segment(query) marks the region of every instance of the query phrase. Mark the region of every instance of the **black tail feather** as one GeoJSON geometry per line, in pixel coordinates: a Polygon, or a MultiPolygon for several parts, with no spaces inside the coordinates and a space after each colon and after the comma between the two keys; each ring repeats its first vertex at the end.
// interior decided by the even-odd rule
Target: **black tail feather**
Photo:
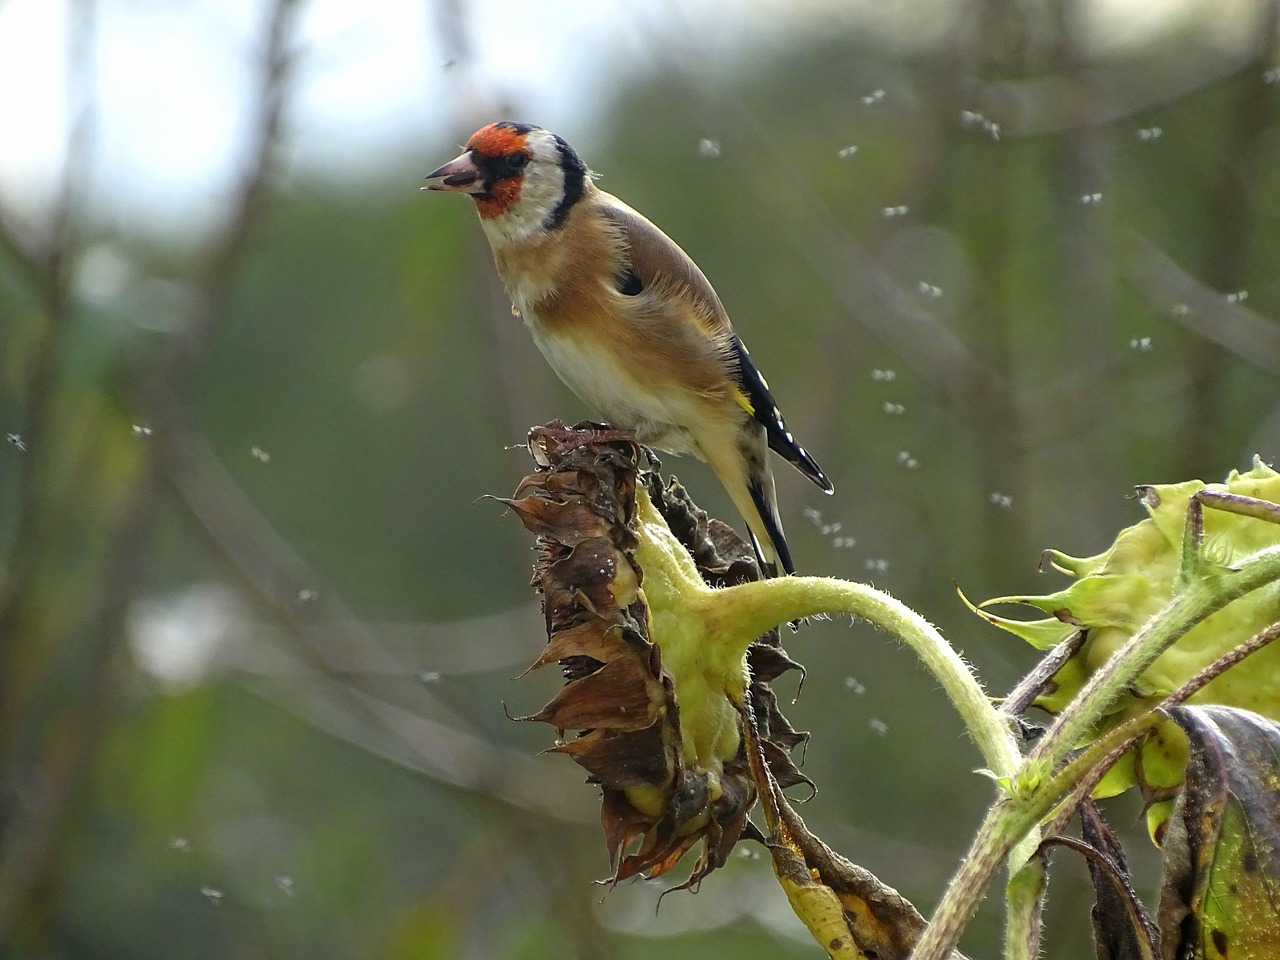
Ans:
{"type": "Polygon", "coordinates": [[[735,335],[730,340],[739,367],[739,384],[751,406],[753,418],[765,428],[769,447],[794,466],[827,494],[833,493],[833,485],[810,454],[798,442],[789,430],[764,378],[754,364],[742,340],[735,335]]]}
{"type": "MultiPolygon", "coordinates": [[[[793,575],[796,570],[774,506],[767,494],[763,483],[753,478],[748,481],[748,490],[757,513],[763,524],[771,544],[786,575],[793,575]]],[[[751,541],[763,574],[768,576],[777,574],[774,565],[765,561],[760,545],[754,533],[751,533],[751,541]]]]}

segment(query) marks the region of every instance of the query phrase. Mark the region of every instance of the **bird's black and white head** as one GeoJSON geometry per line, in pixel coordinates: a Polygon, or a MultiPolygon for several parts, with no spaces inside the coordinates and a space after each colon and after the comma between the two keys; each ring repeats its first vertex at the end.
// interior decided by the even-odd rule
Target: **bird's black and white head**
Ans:
{"type": "Polygon", "coordinates": [[[435,181],[425,189],[467,193],[473,197],[487,235],[495,245],[525,239],[542,230],[554,230],[562,224],[587,187],[589,172],[575,152],[562,138],[539,127],[511,121],[488,124],[471,136],[462,155],[429,174],[427,179],[435,181]]]}

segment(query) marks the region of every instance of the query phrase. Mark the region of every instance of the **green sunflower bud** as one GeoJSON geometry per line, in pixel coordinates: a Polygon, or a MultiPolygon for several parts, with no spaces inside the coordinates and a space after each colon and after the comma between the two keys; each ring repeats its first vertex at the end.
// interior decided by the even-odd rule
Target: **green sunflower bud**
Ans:
{"type": "MultiPolygon", "coordinates": [[[[1010,596],[991,599],[974,608],[983,618],[1045,650],[1084,630],[1084,643],[1057,672],[1034,703],[1054,715],[1078,694],[1086,681],[1146,623],[1189,585],[1182,570],[1184,535],[1192,496],[1202,489],[1280,503],[1280,475],[1257,459],[1248,473],[1231,472],[1224,483],[1207,485],[1199,481],[1139,488],[1148,518],[1122,531],[1108,550],[1090,558],[1075,558],[1056,551],[1046,553],[1054,567],[1075,579],[1067,589],[1041,596],[1010,596]],[[1050,617],[1024,622],[996,616],[986,609],[1000,603],[1029,604],[1050,617]]],[[[1092,735],[1098,736],[1129,719],[1147,712],[1210,664],[1280,618],[1280,586],[1272,584],[1237,599],[1196,625],[1153,662],[1112,706],[1092,735]]],[[[1187,752],[1185,735],[1172,721],[1160,720],[1155,731],[1108,772],[1094,794],[1112,796],[1138,783],[1150,802],[1166,800],[1181,781],[1187,752]]],[[[1206,507],[1200,563],[1192,570],[1192,582],[1218,577],[1261,550],[1280,545],[1280,524],[1206,507]]],[[[1280,644],[1259,650],[1242,666],[1215,677],[1189,698],[1189,702],[1239,707],[1280,721],[1280,644]]],[[[1159,802],[1149,811],[1149,825],[1156,834],[1168,808],[1159,802]]]]}

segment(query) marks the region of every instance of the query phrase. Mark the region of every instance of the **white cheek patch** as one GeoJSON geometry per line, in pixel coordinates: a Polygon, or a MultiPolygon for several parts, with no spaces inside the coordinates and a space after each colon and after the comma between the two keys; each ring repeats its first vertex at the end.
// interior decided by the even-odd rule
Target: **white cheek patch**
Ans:
{"type": "Polygon", "coordinates": [[[526,240],[544,228],[544,223],[556,208],[564,194],[564,173],[554,162],[549,164],[538,158],[523,174],[519,199],[501,215],[481,220],[482,225],[491,244],[496,248],[526,240]]]}

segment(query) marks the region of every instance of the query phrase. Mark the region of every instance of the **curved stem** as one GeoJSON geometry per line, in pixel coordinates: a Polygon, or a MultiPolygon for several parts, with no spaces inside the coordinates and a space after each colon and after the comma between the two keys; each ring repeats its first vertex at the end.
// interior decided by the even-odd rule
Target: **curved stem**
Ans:
{"type": "Polygon", "coordinates": [[[911,955],[911,960],[947,960],[972,916],[1009,854],[1034,827],[1037,818],[1028,815],[1025,805],[1005,795],[990,808],[971,844],[969,852],[952,878],[945,893],[911,955]]]}
{"type": "MultiPolygon", "coordinates": [[[[1080,742],[1105,709],[1126,686],[1187,631],[1230,602],[1280,578],[1280,548],[1260,552],[1236,571],[1196,583],[1166,606],[1096,673],[1079,695],[1070,702],[1051,729],[1025,760],[1013,796],[1004,798],[992,808],[970,847],[970,854],[953,879],[912,956],[912,960],[944,960],[980,902],[1002,859],[1072,786],[1116,744],[1110,737],[1093,744],[1082,754],[1053,775],[1053,768],[1080,742]]],[[[1132,725],[1139,726],[1142,718],[1135,718],[1132,725]]]]}
{"type": "Polygon", "coordinates": [[[703,611],[710,637],[759,636],[781,623],[817,614],[845,614],[865,620],[907,643],[934,676],[957,709],[989,768],[1000,778],[1013,776],[1022,760],[1008,718],[999,711],[985,693],[967,663],[928,621],[894,598],[867,585],[829,578],[788,576],[708,592],[703,611]]]}
{"type": "Polygon", "coordinates": [[[1042,853],[1030,859],[1012,875],[1006,888],[1007,917],[1005,935],[1005,960],[1035,960],[1041,956],[1042,913],[1048,882],[1047,863],[1042,853]]]}

